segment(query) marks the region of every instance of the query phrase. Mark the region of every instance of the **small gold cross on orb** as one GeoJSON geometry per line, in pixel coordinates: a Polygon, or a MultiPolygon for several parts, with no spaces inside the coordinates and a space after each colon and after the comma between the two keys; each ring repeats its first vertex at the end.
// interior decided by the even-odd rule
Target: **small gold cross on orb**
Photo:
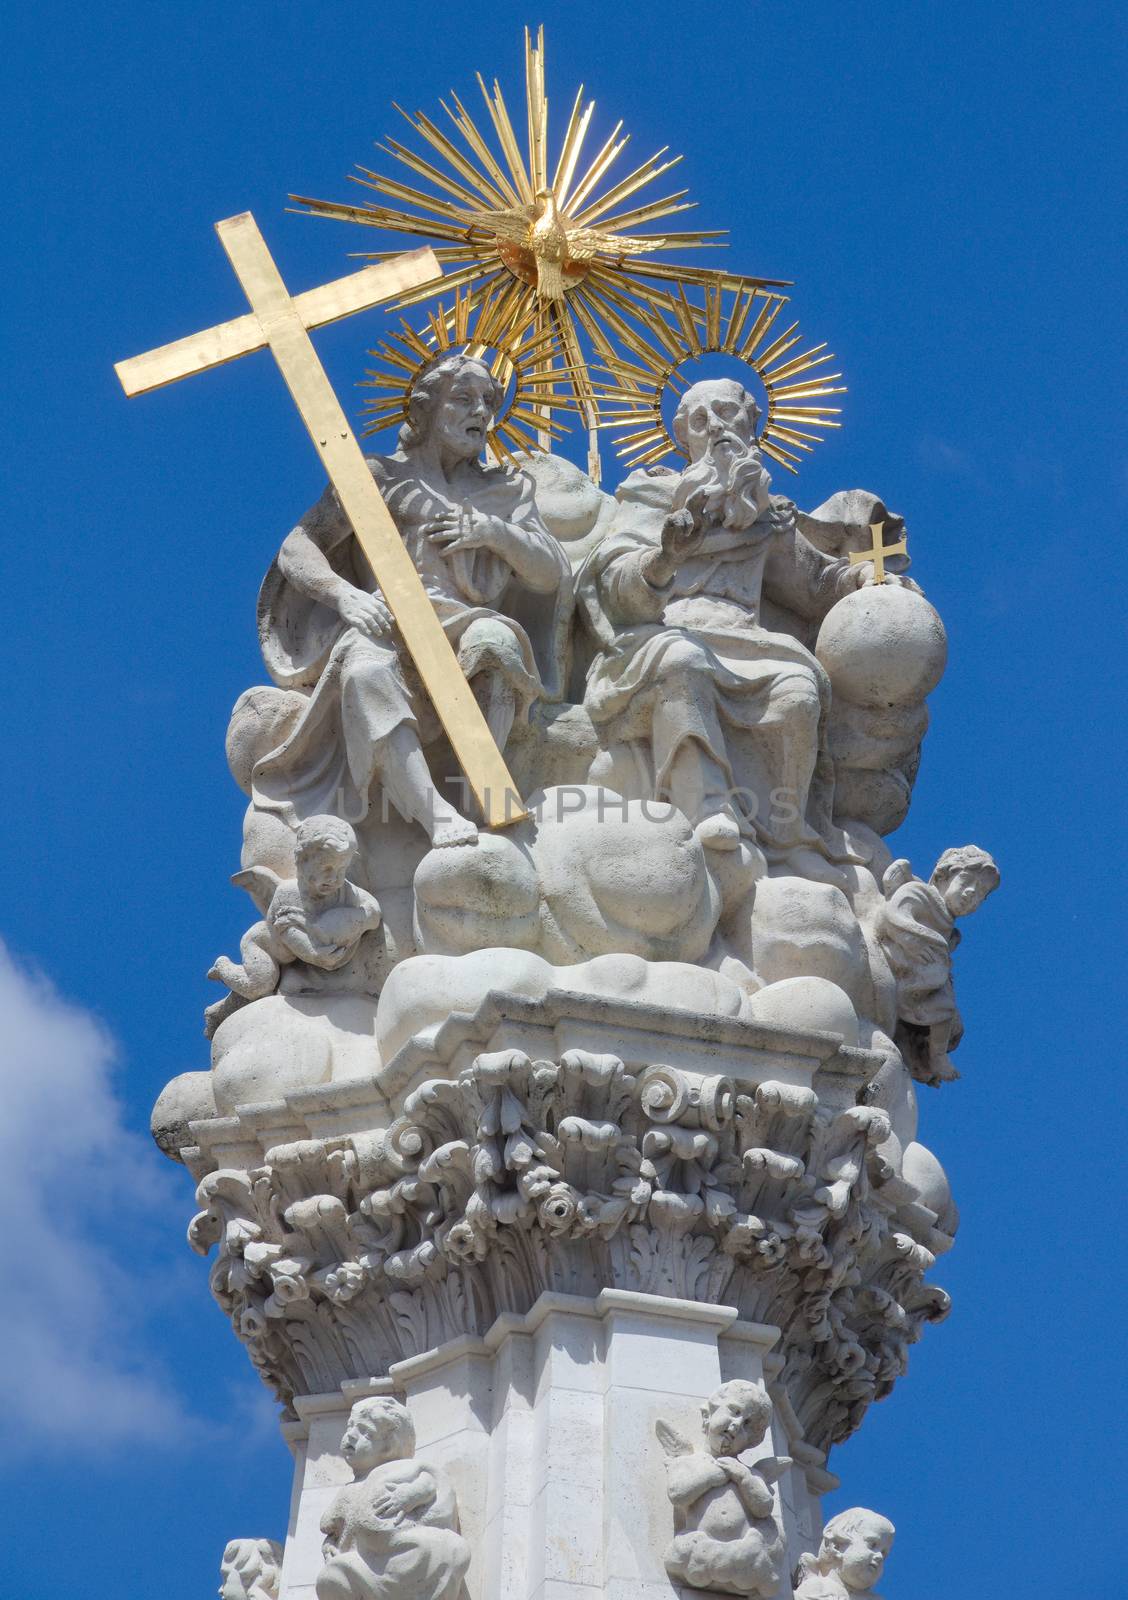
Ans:
{"type": "Polygon", "coordinates": [[[889,556],[904,555],[908,565],[907,550],[907,542],[904,537],[895,544],[884,544],[882,537],[885,525],[884,521],[869,525],[873,538],[872,547],[866,551],[848,552],[851,566],[864,562],[872,562],[874,567],[874,584],[885,584],[887,577],[884,563],[889,556]]]}
{"type": "Polygon", "coordinates": [[[527,815],[514,782],[365,459],[309,337],[309,330],[370,307],[442,275],[438,260],[429,247],[411,252],[295,296],[290,295],[253,216],[248,211],[215,224],[217,233],[252,308],[251,313],[117,364],[115,368],[127,396],[154,389],[260,349],[269,347],[334,488],[489,827],[508,826],[527,815]]]}

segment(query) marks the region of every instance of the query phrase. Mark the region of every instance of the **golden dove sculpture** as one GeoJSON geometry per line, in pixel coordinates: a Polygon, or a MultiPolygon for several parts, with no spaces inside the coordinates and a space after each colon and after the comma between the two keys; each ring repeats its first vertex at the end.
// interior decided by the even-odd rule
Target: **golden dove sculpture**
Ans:
{"type": "Polygon", "coordinates": [[[499,255],[511,272],[536,288],[539,298],[558,301],[587,272],[588,264],[601,255],[613,260],[664,248],[666,241],[659,236],[635,237],[577,223],[563,213],[551,188],[539,189],[534,203],[502,210],[477,212],[471,225],[490,231],[497,241],[499,255]]]}

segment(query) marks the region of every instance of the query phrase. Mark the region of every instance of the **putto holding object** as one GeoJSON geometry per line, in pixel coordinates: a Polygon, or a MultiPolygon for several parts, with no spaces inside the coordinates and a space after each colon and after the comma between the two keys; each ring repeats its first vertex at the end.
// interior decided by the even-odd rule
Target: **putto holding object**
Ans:
{"type": "Polygon", "coordinates": [[[664,1420],[656,1423],[656,1432],[666,1454],[667,1492],[674,1507],[675,1535],[664,1556],[669,1577],[698,1589],[713,1589],[744,1596],[774,1596],[783,1574],[784,1544],[777,1518],[773,1483],[792,1465],[788,1458],[762,1458],[749,1467],[738,1457],[764,1440],[771,1423],[774,1407],[763,1385],[734,1379],[720,1386],[701,1407],[706,1449],[695,1448],[664,1420]]]}
{"type": "Polygon", "coordinates": [[[356,851],[356,836],[349,823],[329,815],[316,815],[299,824],[295,838],[296,878],[284,881],[264,867],[236,875],[236,881],[262,874],[274,885],[265,918],[253,925],[241,940],[241,966],[221,955],[207,976],[225,984],[231,992],[227,998],[208,1008],[206,1019],[208,1036],[239,1002],[258,999],[276,990],[283,966],[300,961],[328,971],[336,971],[350,959],[362,935],[379,927],[382,912],[374,895],[348,881],[348,869],[356,851]]]}
{"type": "Polygon", "coordinates": [[[415,1432],[407,1408],[389,1397],[362,1400],[353,1405],[341,1446],[341,1455],[354,1473],[355,1483],[339,1492],[322,1520],[325,1564],[316,1581],[317,1600],[457,1600],[471,1555],[460,1533],[455,1495],[442,1475],[414,1458],[415,1432]]]}

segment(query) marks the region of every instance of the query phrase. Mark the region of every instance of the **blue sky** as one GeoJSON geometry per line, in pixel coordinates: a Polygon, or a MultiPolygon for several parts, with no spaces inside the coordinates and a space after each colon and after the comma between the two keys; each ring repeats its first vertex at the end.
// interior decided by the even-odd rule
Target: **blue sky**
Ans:
{"type": "MultiPolygon", "coordinates": [[[[148,1109],[169,1076],[207,1063],[200,1025],[209,960],[236,944],[247,910],[226,879],[237,864],[242,799],[225,770],[222,733],[235,695],[262,676],[253,621],[257,584],[281,537],[320,490],[319,468],[277,374],[264,355],[127,404],[112,362],[245,309],[211,223],[252,208],[295,290],[346,272],[353,230],[283,214],[288,191],[343,197],[345,172],[393,127],[392,99],[427,109],[482,68],[518,96],[521,26],[546,21],[555,105],[586,81],[605,131],[622,115],[641,155],[667,142],[682,152],[702,227],[728,226],[734,267],[795,282],[803,328],[832,342],[849,383],[843,429],[807,465],[794,492],[809,507],[840,487],[870,487],[908,518],[914,573],[945,618],[952,643],[910,819],[894,843],[926,871],[947,844],[981,842],[1000,860],[1004,887],[967,928],[956,975],[968,1030],[958,1084],[925,1096],[923,1136],[946,1164],[965,1218],[956,1249],[936,1270],[956,1309],[914,1352],[910,1375],[836,1459],[844,1503],[872,1504],[899,1526],[884,1591],[893,1597],[1096,1595],[1122,1570],[1121,1339],[1123,922],[1123,563],[1117,554],[1128,496],[1123,400],[1124,29],[1120,7],[1035,0],[828,0],[516,6],[248,3],[87,5],[47,0],[7,22],[3,90],[6,501],[3,559],[8,846],[4,853],[0,1163],[11,1351],[0,1372],[0,1504],[10,1593],[193,1600],[212,1592],[226,1538],[284,1532],[290,1465],[264,1396],[183,1241],[191,1183],[147,1144],[148,1109]]],[[[380,312],[318,334],[319,350],[349,407],[380,312]]]]}

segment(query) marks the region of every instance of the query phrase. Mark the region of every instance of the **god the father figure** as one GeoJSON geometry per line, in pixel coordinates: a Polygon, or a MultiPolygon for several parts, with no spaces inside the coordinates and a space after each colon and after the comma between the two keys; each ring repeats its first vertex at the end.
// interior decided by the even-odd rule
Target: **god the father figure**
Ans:
{"type": "Polygon", "coordinates": [[[792,503],[769,494],[771,483],[756,441],[757,404],[737,382],[724,379],[698,382],[684,394],[673,421],[674,434],[691,463],[680,476],[663,469],[636,471],[618,490],[619,509],[608,537],[594,552],[580,581],[580,600],[601,647],[588,675],[585,702],[602,746],[589,776],[629,798],[667,798],[689,817],[707,849],[735,849],[744,835],[783,855],[802,846],[846,856],[844,841],[830,825],[830,766],[824,738],[831,686],[821,665],[796,636],[764,627],[762,602],[770,600],[808,623],[818,622],[836,601],[872,578],[872,569],[823,555],[798,532],[792,503]]]}
{"type": "MultiPolygon", "coordinates": [[[[281,814],[291,825],[312,814],[333,813],[356,823],[365,816],[377,781],[404,818],[421,824],[435,847],[474,841],[477,827],[438,790],[423,750],[440,729],[333,488],[286,538],[259,596],[259,627],[264,659],[276,684],[309,696],[286,740],[256,764],[252,782],[256,807],[281,814]]],[[[541,522],[528,478],[480,463],[488,429],[502,398],[485,364],[462,355],[447,355],[426,368],[414,385],[396,453],[368,459],[370,468],[501,750],[517,717],[557,684],[545,681],[524,628],[497,608],[511,582],[539,594],[568,594],[568,559],[541,522]]]]}

